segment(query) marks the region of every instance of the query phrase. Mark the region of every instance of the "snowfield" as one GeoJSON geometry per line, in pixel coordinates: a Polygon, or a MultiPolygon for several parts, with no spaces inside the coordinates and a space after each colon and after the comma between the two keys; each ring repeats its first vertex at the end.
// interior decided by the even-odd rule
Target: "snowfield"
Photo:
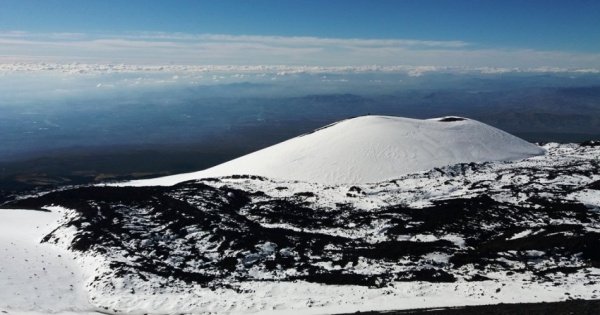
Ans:
{"type": "Polygon", "coordinates": [[[582,144],[546,144],[541,148],[479,122],[455,117],[427,120],[371,116],[346,120],[201,172],[119,184],[69,187],[31,195],[12,196],[0,202],[0,257],[0,313],[83,313],[88,312],[150,314],[208,313],[221,314],[317,314],[504,303],[542,302],[600,298],[600,146],[596,141],[582,144]]]}
{"type": "Polygon", "coordinates": [[[261,176],[277,179],[312,182],[331,185],[336,184],[374,183],[392,179],[407,174],[460,163],[508,160],[516,160],[544,154],[544,150],[534,145],[495,128],[477,121],[458,117],[448,117],[424,120],[385,116],[363,116],[338,122],[306,134],[202,171],[122,184],[136,186],[171,185],[188,180],[244,174],[261,176]]]}
{"type": "Polygon", "coordinates": [[[74,260],[74,253],[64,248],[49,245],[41,242],[43,238],[60,224],[61,212],[57,211],[49,212],[26,210],[0,210],[0,312],[22,313],[90,312],[95,309],[88,301],[88,294],[83,285],[86,281],[78,262],[74,260]]]}

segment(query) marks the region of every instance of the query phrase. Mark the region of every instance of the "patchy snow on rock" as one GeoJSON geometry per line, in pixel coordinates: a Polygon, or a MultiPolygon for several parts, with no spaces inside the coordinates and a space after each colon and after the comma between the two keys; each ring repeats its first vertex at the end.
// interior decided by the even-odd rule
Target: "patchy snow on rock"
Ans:
{"type": "Polygon", "coordinates": [[[315,313],[517,302],[558,301],[570,298],[594,299],[599,296],[600,271],[596,268],[600,215],[593,205],[600,180],[600,167],[596,161],[600,148],[552,144],[544,147],[547,154],[517,161],[458,164],[406,175],[381,183],[330,185],[238,175],[193,181],[169,187],[83,187],[76,190],[22,197],[14,202],[32,207],[59,204],[71,209],[63,221],[48,234],[47,241],[71,250],[79,267],[90,275],[79,286],[88,293],[93,305],[99,309],[141,313],[204,312],[227,313],[315,313]]]}
{"type": "Polygon", "coordinates": [[[133,186],[170,185],[189,180],[234,175],[255,175],[278,179],[321,183],[326,184],[347,184],[380,182],[408,174],[459,163],[510,160],[516,160],[544,154],[543,149],[498,129],[474,120],[456,117],[448,117],[424,120],[385,116],[363,116],[338,122],[264,149],[202,171],[146,180],[141,180],[120,184],[133,186]]]}
{"type": "Polygon", "coordinates": [[[579,191],[572,194],[568,196],[569,199],[574,200],[591,207],[596,207],[594,208],[600,209],[600,190],[596,190],[586,189],[585,190],[579,191]]]}
{"type": "MultiPolygon", "coordinates": [[[[547,154],[514,161],[490,161],[442,166],[376,183],[330,185],[321,183],[293,181],[249,175],[236,175],[190,181],[171,186],[122,187],[104,186],[83,186],[18,197],[1,205],[21,209],[49,209],[62,213],[62,220],[50,213],[8,209],[0,219],[0,245],[21,241],[10,253],[17,254],[20,248],[29,248],[30,261],[45,250],[64,251],[70,264],[57,282],[32,277],[29,288],[23,285],[30,275],[16,275],[19,285],[0,281],[0,311],[46,312],[73,310],[147,314],[196,313],[233,314],[316,314],[485,304],[562,301],[569,299],[598,299],[600,295],[600,212],[594,204],[600,187],[600,146],[548,144],[543,147],[547,154]],[[61,301],[34,295],[38,282],[64,297],[61,301]],[[61,291],[69,281],[77,281],[73,293],[61,291]],[[27,298],[20,300],[11,292],[27,292],[27,298]],[[43,230],[36,230],[37,222],[45,224],[43,230]],[[63,278],[75,271],[75,280],[63,278]]],[[[21,270],[5,258],[0,277],[12,277],[21,270]]],[[[37,263],[28,269],[38,270],[37,263]]]]}

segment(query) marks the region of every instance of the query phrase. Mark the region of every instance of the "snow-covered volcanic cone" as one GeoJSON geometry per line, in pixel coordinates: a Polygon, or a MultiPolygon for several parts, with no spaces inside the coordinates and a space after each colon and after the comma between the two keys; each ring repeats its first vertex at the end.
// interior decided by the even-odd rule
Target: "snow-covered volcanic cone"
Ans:
{"type": "Polygon", "coordinates": [[[346,184],[378,182],[395,178],[405,174],[428,170],[433,168],[460,163],[521,159],[545,153],[543,149],[505,132],[475,120],[453,117],[439,118],[424,120],[387,116],[364,116],[341,121],[252,153],[202,171],[145,180],[133,181],[122,185],[146,186],[151,185],[171,185],[184,181],[202,178],[235,175],[257,175],[275,179],[294,180],[327,184],[346,184]]]}

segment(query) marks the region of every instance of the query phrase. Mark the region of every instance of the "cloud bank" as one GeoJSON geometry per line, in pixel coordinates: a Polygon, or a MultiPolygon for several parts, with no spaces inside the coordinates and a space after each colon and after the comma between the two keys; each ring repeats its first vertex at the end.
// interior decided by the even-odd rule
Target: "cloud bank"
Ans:
{"type": "Polygon", "coordinates": [[[545,67],[525,68],[448,66],[418,66],[402,65],[386,66],[374,65],[352,66],[319,66],[269,65],[177,65],[170,64],[164,65],[141,65],[118,63],[119,64],[83,63],[29,62],[0,63],[0,73],[25,73],[38,72],[72,74],[114,74],[123,73],[142,74],[171,73],[175,74],[182,73],[199,75],[200,77],[204,74],[226,74],[231,77],[242,78],[252,75],[257,76],[269,75],[278,77],[305,74],[351,74],[374,73],[386,73],[405,74],[412,77],[418,77],[428,73],[475,74],[531,73],[561,73],[584,74],[600,74],[600,69],[594,68],[577,68],[545,67]]]}
{"type": "Polygon", "coordinates": [[[79,33],[35,33],[16,31],[0,31],[0,64],[36,63],[74,64],[124,64],[135,66],[181,65],[189,67],[205,65],[230,66],[284,65],[290,67],[362,67],[366,65],[377,65],[385,68],[400,65],[418,67],[427,66],[431,67],[509,69],[535,68],[556,69],[600,69],[600,53],[575,52],[481,47],[476,44],[462,41],[441,41],[406,39],[380,39],[297,37],[241,35],[168,33],[87,34],[79,33]]]}

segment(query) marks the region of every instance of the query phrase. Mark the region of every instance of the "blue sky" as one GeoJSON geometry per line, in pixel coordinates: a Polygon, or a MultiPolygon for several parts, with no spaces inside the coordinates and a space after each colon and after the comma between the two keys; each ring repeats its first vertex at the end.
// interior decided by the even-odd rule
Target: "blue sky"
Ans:
{"type": "Polygon", "coordinates": [[[442,0],[398,1],[370,0],[273,1],[261,0],[234,1],[80,0],[0,0],[0,56],[5,60],[85,61],[202,64],[260,64],[264,63],[332,65],[381,64],[444,65],[453,66],[552,67],[600,67],[600,1],[508,1],[457,1],[442,0]],[[225,39],[207,35],[230,36],[225,39]],[[306,39],[299,44],[297,38],[306,39]]]}

